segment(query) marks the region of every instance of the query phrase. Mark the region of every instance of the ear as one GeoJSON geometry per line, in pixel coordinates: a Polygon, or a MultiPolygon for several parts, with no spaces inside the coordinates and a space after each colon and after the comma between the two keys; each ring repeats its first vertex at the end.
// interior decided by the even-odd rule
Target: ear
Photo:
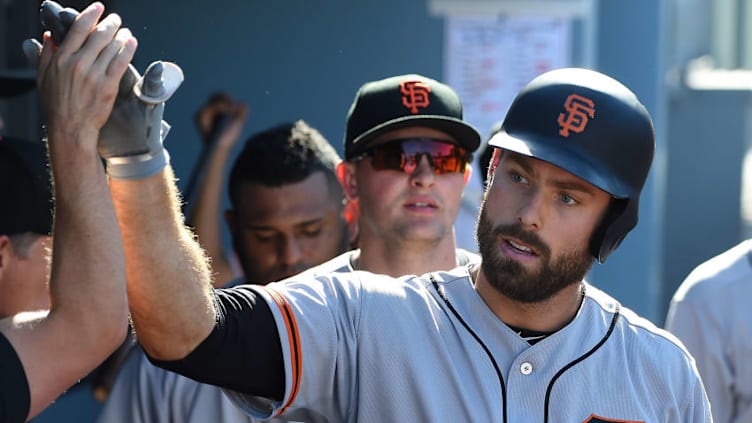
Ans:
{"type": "Polygon", "coordinates": [[[336,172],[337,179],[338,179],[348,200],[352,201],[357,200],[358,196],[357,182],[355,176],[355,164],[343,161],[337,165],[336,172]]]}
{"type": "Polygon", "coordinates": [[[348,229],[349,239],[349,245],[351,249],[357,248],[357,243],[359,232],[359,226],[358,222],[360,213],[358,200],[345,199],[344,214],[348,229]]]}
{"type": "Polygon", "coordinates": [[[466,167],[464,174],[464,185],[466,186],[470,180],[472,175],[473,167],[472,168],[472,163],[468,163],[468,165],[466,167]]]}
{"type": "Polygon", "coordinates": [[[6,235],[0,235],[0,281],[4,273],[8,268],[12,258],[15,254],[10,238],[6,235]]]}
{"type": "Polygon", "coordinates": [[[494,175],[497,167],[500,162],[502,156],[503,150],[499,148],[495,148],[492,155],[489,165],[487,173],[487,181],[486,186],[490,186],[492,184],[494,175]]]}

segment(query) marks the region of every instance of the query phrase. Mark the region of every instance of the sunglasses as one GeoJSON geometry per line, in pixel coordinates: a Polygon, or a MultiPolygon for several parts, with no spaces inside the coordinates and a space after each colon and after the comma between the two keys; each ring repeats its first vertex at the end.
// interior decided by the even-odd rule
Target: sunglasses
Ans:
{"type": "Polygon", "coordinates": [[[426,157],[436,174],[457,173],[463,173],[473,157],[465,148],[440,140],[429,138],[410,138],[393,140],[376,146],[354,159],[359,160],[367,157],[371,157],[371,164],[374,170],[395,170],[410,174],[414,172],[420,162],[421,157],[426,157]]]}

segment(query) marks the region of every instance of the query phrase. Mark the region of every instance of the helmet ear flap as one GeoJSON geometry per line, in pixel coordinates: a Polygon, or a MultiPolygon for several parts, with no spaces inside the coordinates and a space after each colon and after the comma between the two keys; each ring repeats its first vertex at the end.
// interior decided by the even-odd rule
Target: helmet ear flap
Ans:
{"type": "Polygon", "coordinates": [[[594,232],[590,242],[590,251],[592,256],[601,264],[605,262],[607,258],[620,244],[626,236],[627,233],[636,226],[638,213],[638,201],[634,201],[629,199],[615,199],[611,200],[610,206],[601,222],[594,232]]]}

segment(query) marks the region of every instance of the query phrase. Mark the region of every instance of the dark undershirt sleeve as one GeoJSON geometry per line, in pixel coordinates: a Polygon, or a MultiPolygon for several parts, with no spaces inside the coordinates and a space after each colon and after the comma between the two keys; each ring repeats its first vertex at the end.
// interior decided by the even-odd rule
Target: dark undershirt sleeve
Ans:
{"type": "Polygon", "coordinates": [[[30,391],[24,368],[15,350],[8,340],[0,333],[0,422],[6,423],[21,423],[26,421],[30,408],[30,391]]]}
{"type": "Polygon", "coordinates": [[[285,384],[283,357],[279,335],[271,310],[264,300],[256,295],[250,287],[241,285],[231,288],[214,290],[219,318],[212,332],[196,349],[183,359],[174,361],[161,361],[148,357],[153,364],[203,383],[215,385],[249,395],[263,397],[279,401],[283,399],[285,384]]]}

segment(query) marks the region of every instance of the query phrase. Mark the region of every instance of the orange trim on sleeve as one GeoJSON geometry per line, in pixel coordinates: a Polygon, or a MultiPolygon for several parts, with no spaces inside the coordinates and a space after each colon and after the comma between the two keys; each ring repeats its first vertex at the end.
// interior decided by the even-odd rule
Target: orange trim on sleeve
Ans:
{"type": "Polygon", "coordinates": [[[268,287],[262,287],[268,292],[279,308],[284,320],[285,325],[288,335],[288,339],[291,359],[292,377],[292,387],[288,401],[281,407],[277,415],[283,414],[292,404],[295,400],[299,391],[302,372],[302,357],[300,343],[300,337],[298,327],[292,309],[286,299],[278,292],[268,287]]]}

